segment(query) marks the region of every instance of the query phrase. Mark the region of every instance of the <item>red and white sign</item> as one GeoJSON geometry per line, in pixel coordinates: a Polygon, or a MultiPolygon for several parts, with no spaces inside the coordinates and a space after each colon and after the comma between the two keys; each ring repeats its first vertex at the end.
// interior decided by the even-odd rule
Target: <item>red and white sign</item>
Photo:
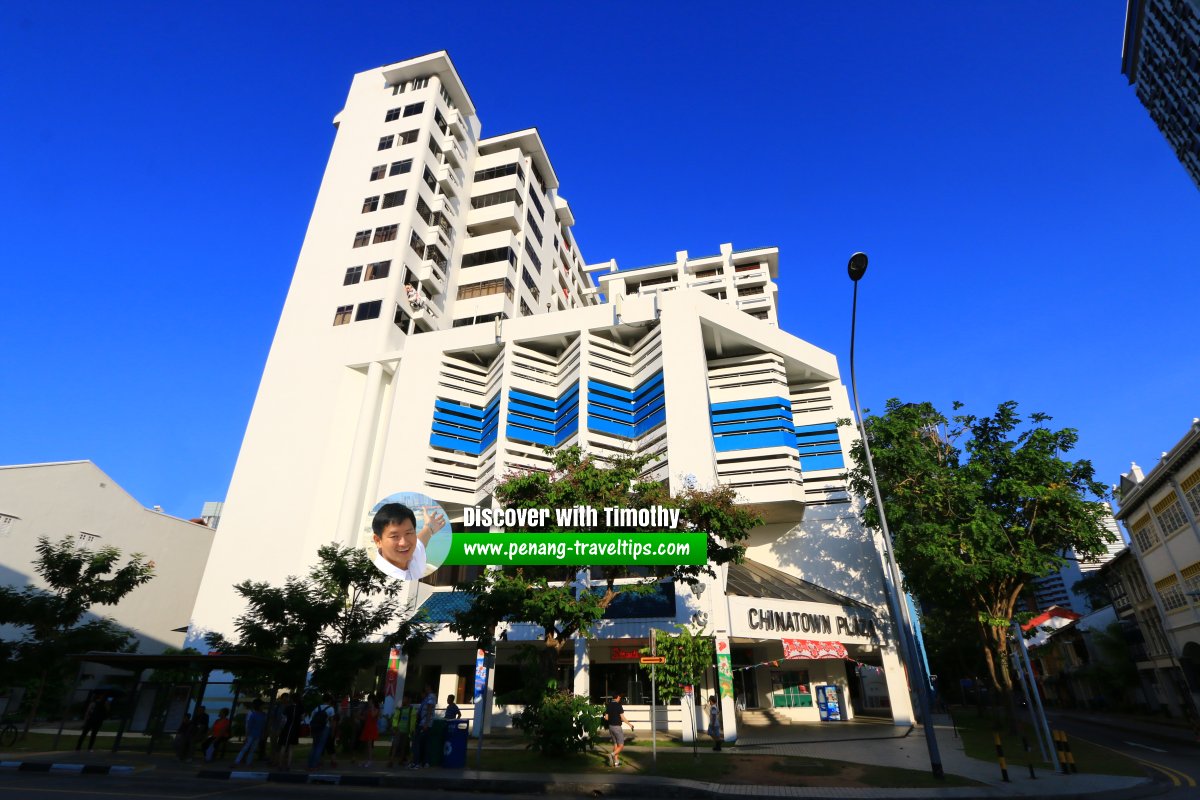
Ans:
{"type": "Polygon", "coordinates": [[[844,659],[849,656],[843,643],[836,642],[796,639],[782,639],[783,650],[785,659],[844,659]]]}

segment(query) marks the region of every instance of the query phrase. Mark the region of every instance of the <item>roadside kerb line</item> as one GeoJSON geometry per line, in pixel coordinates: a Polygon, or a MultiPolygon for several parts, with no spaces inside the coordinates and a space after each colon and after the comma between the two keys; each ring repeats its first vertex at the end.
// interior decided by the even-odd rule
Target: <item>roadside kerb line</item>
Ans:
{"type": "Polygon", "coordinates": [[[1187,774],[1159,764],[1151,762],[1137,756],[1133,756],[1106,745],[1105,745],[1075,734],[1075,738],[1081,740],[1123,756],[1143,765],[1156,769],[1170,777],[1176,786],[1181,785],[1178,776],[1183,778],[1187,782],[1189,786],[1197,786],[1196,780],[1187,774]]]}

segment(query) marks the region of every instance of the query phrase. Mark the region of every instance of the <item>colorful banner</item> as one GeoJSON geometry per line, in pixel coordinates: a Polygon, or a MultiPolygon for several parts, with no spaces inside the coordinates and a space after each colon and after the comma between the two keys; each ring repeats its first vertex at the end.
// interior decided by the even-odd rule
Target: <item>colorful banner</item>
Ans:
{"type": "Polygon", "coordinates": [[[487,680],[486,655],[484,650],[478,648],[475,669],[475,676],[473,700],[474,703],[479,703],[483,698],[487,680]]]}
{"type": "Polygon", "coordinates": [[[785,659],[848,659],[848,653],[844,645],[839,642],[831,642],[797,639],[783,639],[782,641],[785,659]]]}
{"type": "Polygon", "coordinates": [[[717,672],[721,698],[734,698],[733,679],[733,672],[728,638],[718,638],[716,642],[717,656],[717,672]]]}
{"type": "Polygon", "coordinates": [[[386,675],[384,695],[386,697],[394,698],[397,692],[400,657],[400,651],[396,648],[392,648],[389,653],[386,675]]]}

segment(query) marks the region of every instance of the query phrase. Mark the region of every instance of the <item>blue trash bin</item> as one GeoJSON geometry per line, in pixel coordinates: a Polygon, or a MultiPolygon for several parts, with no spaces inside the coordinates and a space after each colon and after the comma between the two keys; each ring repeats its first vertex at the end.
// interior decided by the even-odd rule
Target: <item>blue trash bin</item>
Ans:
{"type": "Polygon", "coordinates": [[[466,763],[469,722],[459,720],[447,723],[445,733],[442,764],[443,768],[464,768],[466,763]]]}

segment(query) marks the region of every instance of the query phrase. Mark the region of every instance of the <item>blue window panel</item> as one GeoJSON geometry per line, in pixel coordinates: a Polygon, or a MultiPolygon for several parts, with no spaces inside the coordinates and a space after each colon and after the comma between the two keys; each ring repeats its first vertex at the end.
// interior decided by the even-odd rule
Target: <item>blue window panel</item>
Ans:
{"type": "Polygon", "coordinates": [[[789,401],[777,396],[737,401],[731,401],[711,404],[710,408],[714,415],[718,413],[727,413],[747,410],[771,408],[782,408],[790,415],[791,406],[789,401]]]}
{"type": "Polygon", "coordinates": [[[636,431],[633,425],[624,424],[601,418],[588,417],[588,429],[592,431],[608,434],[627,439],[631,439],[636,437],[636,431]]]}
{"type": "Polygon", "coordinates": [[[478,420],[483,418],[484,411],[468,407],[451,404],[438,399],[435,403],[435,411],[438,411],[471,420],[478,420]]]}
{"type": "Polygon", "coordinates": [[[459,451],[474,455],[478,455],[482,452],[480,444],[459,439],[455,439],[435,434],[430,437],[430,446],[446,450],[459,451]]]}
{"type": "Polygon", "coordinates": [[[432,426],[433,432],[464,439],[468,439],[472,441],[479,441],[482,437],[482,431],[446,425],[435,421],[432,426]]]}
{"type": "Polygon", "coordinates": [[[724,435],[736,433],[770,430],[784,430],[794,436],[793,428],[790,421],[782,420],[775,418],[716,425],[713,426],[714,435],[724,435]]]}
{"type": "Polygon", "coordinates": [[[552,433],[547,433],[516,426],[510,424],[507,428],[507,437],[510,441],[547,446],[554,446],[555,442],[554,437],[552,433]]]}
{"type": "Polygon", "coordinates": [[[520,426],[540,431],[553,432],[556,428],[551,420],[542,420],[521,415],[511,413],[506,417],[508,426],[520,426]]]}
{"type": "Polygon", "coordinates": [[[777,431],[779,432],[742,434],[736,435],[715,437],[714,442],[717,452],[723,452],[774,447],[795,447],[794,436],[789,432],[777,431]]]}
{"type": "Polygon", "coordinates": [[[541,419],[550,420],[554,419],[555,413],[553,409],[547,409],[543,407],[530,405],[516,400],[510,399],[508,406],[509,413],[518,413],[541,419]]]}
{"type": "Polygon", "coordinates": [[[640,436],[660,426],[665,423],[665,407],[658,411],[637,424],[635,431],[636,435],[640,436]]]}
{"type": "Polygon", "coordinates": [[[433,418],[434,422],[439,422],[450,425],[469,430],[481,430],[483,423],[480,421],[472,420],[457,416],[435,411],[433,418]]]}
{"type": "Polygon", "coordinates": [[[556,432],[554,444],[558,446],[562,444],[578,432],[578,417],[576,416],[570,419],[556,432]]]}
{"type": "Polygon", "coordinates": [[[844,468],[845,464],[843,456],[839,451],[839,453],[810,456],[801,456],[800,463],[802,471],[834,469],[844,468]]]}
{"type": "Polygon", "coordinates": [[[796,426],[797,435],[834,434],[835,440],[838,427],[836,423],[823,423],[811,425],[796,426]]]}
{"type": "Polygon", "coordinates": [[[515,400],[523,402],[553,410],[555,406],[555,402],[553,399],[520,390],[509,389],[509,399],[510,403],[515,400]]]}

